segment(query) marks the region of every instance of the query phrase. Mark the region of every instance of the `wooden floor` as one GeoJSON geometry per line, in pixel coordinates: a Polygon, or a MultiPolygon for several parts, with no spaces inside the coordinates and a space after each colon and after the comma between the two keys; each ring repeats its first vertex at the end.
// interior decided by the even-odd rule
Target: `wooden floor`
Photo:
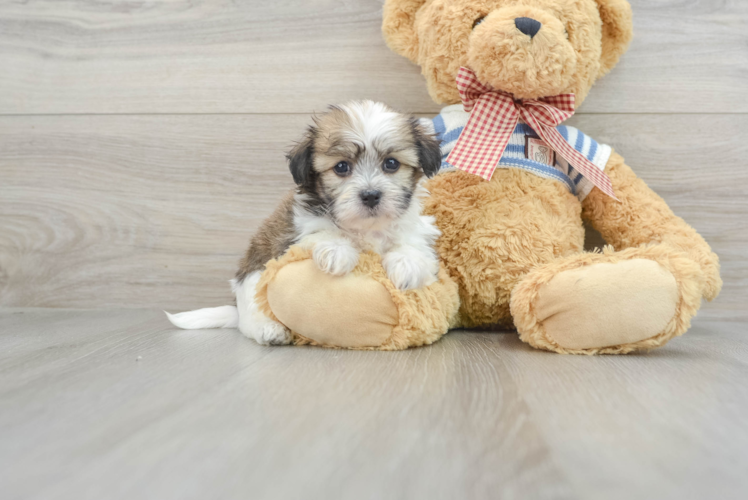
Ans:
{"type": "Polygon", "coordinates": [[[184,331],[173,329],[160,311],[7,309],[0,314],[0,482],[3,499],[259,499],[282,498],[329,499],[577,498],[739,499],[748,494],[748,339],[745,324],[697,320],[689,334],[652,353],[617,357],[577,357],[538,352],[521,343],[513,332],[454,332],[430,347],[390,353],[259,346],[233,330],[184,331]]]}

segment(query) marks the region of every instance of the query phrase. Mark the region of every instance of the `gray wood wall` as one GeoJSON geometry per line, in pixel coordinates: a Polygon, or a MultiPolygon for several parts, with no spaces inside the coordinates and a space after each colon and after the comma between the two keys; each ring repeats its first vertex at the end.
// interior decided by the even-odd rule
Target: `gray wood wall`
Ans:
{"type": "MultiPolygon", "coordinates": [[[[231,299],[227,284],[253,230],[292,184],[282,156],[315,112],[331,103],[356,98],[379,99],[403,110],[430,115],[440,108],[429,100],[418,68],[388,50],[380,37],[381,0],[197,1],[104,2],[47,1],[0,3],[0,306],[77,307],[158,307],[176,309],[223,304],[231,299]]],[[[748,3],[744,0],[634,0],[636,39],[618,67],[598,84],[571,123],[622,153],[632,167],[711,243],[722,259],[725,288],[716,302],[706,305],[701,314],[731,319],[748,318],[748,33],[748,3]]]]}

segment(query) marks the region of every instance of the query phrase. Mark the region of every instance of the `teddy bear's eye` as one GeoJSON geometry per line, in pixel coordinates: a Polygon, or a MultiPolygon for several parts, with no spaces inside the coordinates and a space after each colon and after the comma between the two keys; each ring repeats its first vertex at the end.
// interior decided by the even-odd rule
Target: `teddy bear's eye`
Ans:
{"type": "Polygon", "coordinates": [[[474,29],[485,20],[485,16],[481,16],[475,20],[473,24],[472,29],[474,29]]]}

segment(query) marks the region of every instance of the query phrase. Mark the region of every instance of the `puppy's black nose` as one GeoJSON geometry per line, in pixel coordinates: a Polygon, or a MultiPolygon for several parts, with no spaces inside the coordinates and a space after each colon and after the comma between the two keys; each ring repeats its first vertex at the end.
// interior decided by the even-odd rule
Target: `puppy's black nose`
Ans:
{"type": "Polygon", "coordinates": [[[531,18],[524,17],[520,17],[515,19],[515,24],[518,30],[524,34],[530,36],[531,38],[535,36],[542,27],[541,23],[531,18]]]}
{"type": "Polygon", "coordinates": [[[381,197],[381,191],[375,190],[368,190],[360,193],[360,197],[363,203],[370,208],[373,208],[379,204],[381,197]]]}

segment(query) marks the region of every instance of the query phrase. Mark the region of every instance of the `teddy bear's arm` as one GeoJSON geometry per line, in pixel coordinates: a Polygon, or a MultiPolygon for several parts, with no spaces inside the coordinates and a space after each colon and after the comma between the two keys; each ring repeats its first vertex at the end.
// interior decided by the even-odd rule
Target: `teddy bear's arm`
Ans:
{"type": "Polygon", "coordinates": [[[681,218],[676,216],[663,199],[638,178],[620,155],[613,153],[606,167],[606,172],[610,178],[619,201],[613,200],[595,187],[583,201],[583,218],[589,221],[616,250],[653,244],[662,243],[686,254],[700,265],[705,281],[703,296],[709,301],[717,296],[722,286],[722,281],[719,274],[719,259],[700,234],[681,218]]]}

